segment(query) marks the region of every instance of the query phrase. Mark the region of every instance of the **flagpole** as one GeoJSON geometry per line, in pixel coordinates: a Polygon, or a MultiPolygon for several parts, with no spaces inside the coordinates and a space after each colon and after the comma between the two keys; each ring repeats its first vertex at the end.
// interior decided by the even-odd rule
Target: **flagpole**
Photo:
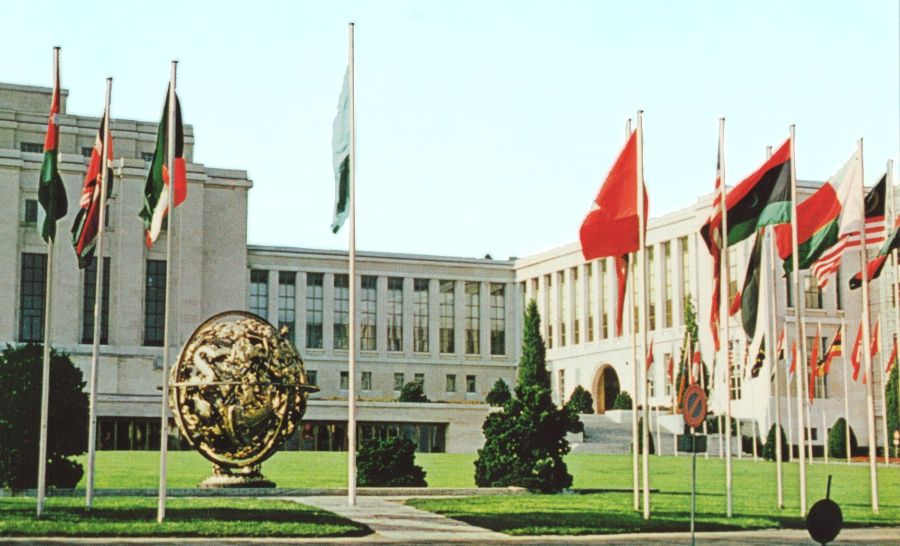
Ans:
{"type": "MultiPolygon", "coordinates": [[[[900,272],[898,268],[900,261],[898,261],[898,251],[896,248],[892,250],[892,262],[895,282],[892,286],[894,305],[894,322],[895,326],[894,335],[892,339],[892,351],[897,344],[900,337],[900,272]]],[[[889,228],[896,222],[897,210],[893,179],[893,160],[887,160],[887,186],[891,194],[891,215],[889,228]]],[[[897,392],[898,412],[898,416],[900,416],[900,370],[898,370],[897,392]]],[[[898,361],[894,366],[900,366],[900,354],[898,354],[898,361]]],[[[888,409],[885,409],[885,422],[887,422],[888,409]]]]}
{"type": "Polygon", "coordinates": [[[161,414],[160,435],[160,476],[158,498],[157,522],[162,523],[165,517],[167,490],[168,412],[169,380],[169,365],[171,337],[170,332],[170,307],[172,288],[172,233],[175,226],[174,196],[175,188],[175,170],[174,166],[176,131],[175,123],[177,61],[171,62],[167,118],[167,167],[169,174],[169,181],[167,193],[167,207],[168,225],[166,231],[166,278],[164,308],[161,414]]]}
{"type": "Polygon", "coordinates": [[[798,439],[800,443],[799,452],[799,467],[800,511],[801,516],[805,516],[807,512],[807,488],[805,440],[806,432],[806,425],[804,413],[804,397],[803,390],[806,385],[806,351],[805,328],[803,322],[803,309],[804,303],[800,280],[800,270],[797,257],[799,257],[797,225],[796,219],[798,202],[796,176],[795,137],[795,127],[792,123],[790,127],[790,150],[791,164],[790,171],[792,220],[790,224],[791,228],[794,291],[795,297],[795,329],[796,341],[799,349],[796,386],[797,402],[797,421],[798,439]]]}
{"type": "Polygon", "coordinates": [[[350,22],[348,26],[349,38],[349,61],[350,127],[350,208],[349,231],[349,266],[350,288],[349,296],[350,302],[349,314],[350,318],[349,331],[350,342],[348,353],[348,425],[347,429],[348,445],[348,506],[355,506],[357,491],[356,452],[357,437],[356,422],[356,384],[355,361],[356,354],[355,311],[356,262],[355,233],[355,83],[354,48],[354,23],[350,22]]]}
{"type": "Polygon", "coordinates": [[[102,291],[104,275],[103,260],[106,211],[108,181],[107,176],[107,157],[109,148],[110,128],[110,110],[112,78],[107,78],[106,95],[103,118],[104,131],[102,137],[100,155],[100,169],[97,175],[97,186],[100,192],[100,206],[98,222],[97,249],[95,260],[96,267],[93,318],[91,374],[90,381],[88,453],[87,467],[85,506],[88,510],[92,509],[94,492],[96,447],[98,369],[102,296],[102,291]]]}
{"type": "MultiPolygon", "coordinates": [[[[791,403],[792,403],[791,396],[790,381],[791,377],[790,372],[790,365],[788,362],[788,353],[790,353],[790,358],[794,360],[794,352],[791,345],[788,340],[786,333],[786,324],[783,324],[783,331],[785,339],[783,347],[785,351],[785,364],[784,369],[786,398],[787,418],[788,460],[791,461],[794,459],[793,450],[793,429],[794,431],[791,403]]],[[[789,283],[790,279],[785,282],[789,283]]]]}
{"type": "Polygon", "coordinates": [[[849,394],[848,385],[847,352],[844,348],[847,340],[846,333],[846,320],[842,319],[841,329],[842,343],[842,347],[841,354],[843,362],[844,395],[845,427],[846,457],[848,466],[851,462],[851,445],[849,419],[849,394]]]}
{"type": "MultiPolygon", "coordinates": [[[[54,235],[47,240],[47,270],[45,294],[45,310],[43,340],[42,363],[41,401],[37,497],[36,515],[39,519],[43,512],[45,500],[49,407],[50,360],[51,320],[52,316],[51,311],[53,279],[53,256],[55,233],[54,228],[54,235]]],[[[53,87],[54,93],[58,92],[59,78],[59,59],[60,47],[56,46],[53,52],[53,87]]],[[[48,220],[57,223],[55,217],[48,220]]],[[[61,101],[61,96],[56,98],[61,101]]]]}
{"type": "MultiPolygon", "coordinates": [[[[806,392],[804,397],[805,419],[807,426],[807,433],[804,437],[805,447],[807,450],[808,464],[812,465],[814,461],[812,449],[812,445],[811,430],[812,426],[811,411],[811,403],[809,395],[809,382],[815,380],[808,376],[804,378],[804,385],[806,392]]],[[[806,362],[804,371],[805,375],[810,373],[809,368],[813,366],[811,362],[806,362]]],[[[814,343],[819,343],[818,337],[814,338],[814,343]]]]}
{"type": "MultiPolygon", "coordinates": [[[[648,319],[647,298],[647,274],[645,230],[646,222],[644,207],[645,192],[643,176],[643,137],[642,122],[643,110],[637,110],[637,205],[639,225],[639,247],[638,251],[640,275],[640,307],[639,314],[640,320],[641,354],[646,360],[648,347],[647,342],[648,319]]],[[[642,431],[643,442],[642,446],[643,510],[643,518],[647,521],[650,517],[649,494],[649,402],[649,380],[646,362],[642,360],[641,364],[644,396],[642,431]]]]}
{"type": "MultiPolygon", "coordinates": [[[[641,507],[640,492],[639,459],[638,447],[639,443],[638,421],[639,381],[639,377],[636,341],[636,335],[634,311],[635,307],[634,296],[634,290],[626,288],[628,299],[629,315],[629,329],[631,333],[631,360],[634,365],[633,372],[634,397],[632,404],[632,446],[633,492],[634,510],[638,511],[641,507]]],[[[626,122],[626,140],[630,137],[632,129],[630,117],[626,122]]],[[[629,261],[627,269],[631,269],[633,261],[629,261]]],[[[628,271],[626,269],[626,286],[627,282],[628,271]]],[[[640,204],[637,209],[642,210],[640,204]]],[[[633,284],[637,279],[632,279],[633,284]]],[[[636,252],[634,258],[638,258],[636,252]]]]}
{"type": "Polygon", "coordinates": [[[720,362],[724,364],[725,374],[725,389],[726,397],[725,420],[726,500],[726,515],[730,518],[733,514],[733,500],[731,432],[731,372],[728,352],[729,338],[728,330],[729,326],[729,265],[727,213],[724,148],[724,131],[725,117],[719,119],[719,159],[721,183],[720,188],[721,234],[720,285],[720,322],[722,331],[720,349],[720,362]]]}
{"type": "MultiPolygon", "coordinates": [[[[867,253],[866,232],[865,225],[861,230],[861,247],[860,245],[862,288],[862,301],[863,311],[862,325],[864,345],[862,349],[866,374],[869,379],[866,383],[867,405],[867,427],[869,443],[869,454],[871,501],[873,513],[879,513],[878,501],[876,457],[876,436],[874,420],[874,394],[871,352],[869,347],[864,346],[870,343],[869,312],[869,283],[867,265],[867,253]]],[[[860,177],[864,182],[863,139],[858,139],[858,161],[860,161],[860,177]]],[[[865,195],[864,186],[861,184],[864,199],[865,195]]]]}
{"type": "MultiPolygon", "coordinates": [[[[770,386],[774,376],[775,447],[776,467],[777,506],[780,510],[784,507],[782,456],[783,452],[781,417],[781,401],[778,372],[777,335],[777,314],[774,272],[776,267],[774,242],[775,236],[774,227],[769,226],[767,250],[768,267],[764,269],[767,273],[771,272],[773,276],[772,281],[766,283],[766,291],[769,320],[767,326],[767,336],[770,341],[770,350],[765,353],[769,367],[770,386]]],[[[766,146],[766,160],[770,159],[772,154],[772,146],[766,146]]]]}
{"type": "MultiPolygon", "coordinates": [[[[888,377],[887,368],[890,364],[890,349],[888,352],[887,362],[885,359],[885,352],[880,342],[882,340],[877,339],[881,372],[881,392],[883,404],[883,435],[884,465],[889,467],[890,463],[889,455],[890,449],[888,423],[888,417],[889,409],[887,397],[887,385],[888,377]]],[[[890,203],[890,209],[886,209],[884,221],[885,234],[888,238],[892,232],[893,224],[894,208],[893,197],[893,188],[891,188],[890,203]]],[[[881,302],[885,302],[885,291],[886,287],[883,281],[879,286],[880,298],[881,302]]],[[[886,305],[882,304],[879,307],[879,317],[883,317],[885,312],[886,305]]],[[[885,326],[880,330],[886,331],[887,325],[887,321],[885,321],[885,326]]],[[[886,170],[886,186],[889,178],[886,170]]],[[[890,167],[890,159],[887,166],[890,167]]],[[[894,270],[896,275],[896,267],[894,270]]]]}

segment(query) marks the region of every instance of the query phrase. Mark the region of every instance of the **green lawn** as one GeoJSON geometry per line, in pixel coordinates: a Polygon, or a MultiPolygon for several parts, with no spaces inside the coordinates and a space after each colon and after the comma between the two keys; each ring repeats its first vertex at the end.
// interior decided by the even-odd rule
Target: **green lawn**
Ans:
{"type": "Polygon", "coordinates": [[[88,513],[83,506],[83,498],[48,498],[45,516],[39,520],[35,518],[35,503],[33,498],[0,498],[0,536],[171,536],[200,537],[331,537],[363,536],[371,532],[368,528],[325,511],[287,501],[228,498],[206,499],[168,499],[166,519],[162,526],[156,523],[156,498],[122,497],[102,497],[95,499],[94,509],[88,513]]]}
{"type": "MultiPolygon", "coordinates": [[[[661,492],[651,495],[651,520],[646,522],[633,509],[632,493],[607,493],[564,495],[530,495],[526,497],[476,497],[441,499],[414,499],[409,504],[484,527],[514,535],[543,534],[601,534],[646,531],[687,531],[689,523],[691,473],[689,457],[651,457],[650,485],[661,492]]],[[[725,485],[724,460],[698,458],[698,530],[717,530],[789,527],[805,528],[804,522],[799,516],[798,466],[785,464],[785,510],[776,510],[775,465],[767,462],[734,461],[734,518],[725,518],[725,485]]],[[[869,498],[868,465],[817,464],[810,466],[808,474],[808,505],[824,497],[828,473],[833,474],[831,498],[841,506],[846,526],[900,525],[900,467],[879,468],[880,515],[872,515],[869,498]]],[[[575,488],[631,488],[630,456],[571,455],[567,459],[575,488]]]]}

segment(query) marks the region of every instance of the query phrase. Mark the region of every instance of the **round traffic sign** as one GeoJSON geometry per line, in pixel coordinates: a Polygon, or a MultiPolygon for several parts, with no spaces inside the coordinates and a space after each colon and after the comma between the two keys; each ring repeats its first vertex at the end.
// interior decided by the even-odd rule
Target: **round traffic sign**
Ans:
{"type": "Polygon", "coordinates": [[[812,506],[807,516],[807,529],[812,539],[817,542],[824,545],[834,540],[840,532],[843,522],[841,509],[835,502],[829,499],[821,499],[812,506]]]}
{"type": "Polygon", "coordinates": [[[698,384],[692,384],[685,392],[683,397],[682,410],[683,417],[687,425],[694,428],[700,427],[705,419],[707,414],[707,403],[706,396],[702,387],[698,384]]]}

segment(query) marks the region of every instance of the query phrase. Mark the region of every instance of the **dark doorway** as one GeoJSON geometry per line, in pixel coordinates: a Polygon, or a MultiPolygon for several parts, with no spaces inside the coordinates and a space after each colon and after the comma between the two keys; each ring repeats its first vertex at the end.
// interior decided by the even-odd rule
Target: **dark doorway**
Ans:
{"type": "Polygon", "coordinates": [[[607,364],[598,376],[594,396],[597,408],[597,413],[602,413],[613,408],[614,402],[616,397],[620,391],[620,387],[618,377],[613,367],[607,364]]]}

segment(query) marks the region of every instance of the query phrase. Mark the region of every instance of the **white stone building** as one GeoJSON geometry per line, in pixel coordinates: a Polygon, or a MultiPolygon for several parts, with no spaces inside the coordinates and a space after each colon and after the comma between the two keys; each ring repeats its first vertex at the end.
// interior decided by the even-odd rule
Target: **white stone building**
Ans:
{"type": "MultiPolygon", "coordinates": [[[[363,435],[401,432],[416,437],[420,450],[470,452],[482,445],[481,424],[488,411],[482,400],[498,378],[512,385],[520,351],[523,308],[529,298],[538,301],[557,401],[566,400],[577,384],[592,392],[598,412],[609,409],[618,390],[634,393],[628,310],[622,336],[615,336],[615,273],[610,259],[584,263],[577,243],[519,259],[501,260],[359,252],[357,290],[359,417],[363,435]],[[421,381],[431,404],[392,403],[404,382],[421,381]]],[[[348,284],[346,252],[247,245],[247,199],[252,183],[245,171],[212,168],[192,162],[193,130],[185,126],[189,197],[175,216],[173,255],[174,354],[198,324],[214,313],[231,309],[248,309],[289,330],[320,393],[314,395],[300,433],[291,441],[291,448],[324,450],[345,448],[347,365],[348,284]]],[[[99,387],[100,445],[102,449],[156,449],[161,378],[162,303],[165,292],[165,236],[147,250],[138,213],[157,124],[116,119],[112,123],[117,168],[107,230],[99,387]]],[[[46,246],[37,232],[37,185],[50,89],[0,83],[0,184],[6,197],[0,209],[0,343],[40,341],[43,335],[46,246]]],[[[651,220],[648,231],[650,320],[656,362],[651,369],[650,405],[671,408],[671,387],[664,377],[668,354],[677,356],[684,329],[683,311],[688,294],[696,304],[704,361],[713,364],[708,325],[712,262],[697,232],[709,213],[710,195],[690,207],[651,220]]],[[[68,236],[77,207],[83,175],[100,120],[66,114],[63,92],[59,164],[69,199],[69,215],[60,222],[54,262],[52,343],[87,372],[91,353],[95,268],[80,271],[68,236]]],[[[846,260],[839,280],[824,295],[806,280],[807,335],[812,337],[818,322],[829,341],[845,316],[848,352],[859,321],[859,292],[846,290],[846,280],[859,264],[852,258],[846,260]]],[[[733,412],[749,426],[756,422],[763,436],[773,418],[776,401],[767,374],[743,381],[742,358],[746,342],[737,320],[731,320],[736,359],[733,412]]],[[[843,414],[842,362],[837,361],[830,376],[818,381],[811,416],[812,441],[820,445],[826,428],[843,414]]],[[[861,444],[867,444],[863,387],[850,383],[851,421],[861,444]]],[[[794,323],[783,278],[776,281],[777,326],[794,323]]],[[[743,277],[749,244],[731,250],[733,289],[743,277]]],[[[875,372],[879,437],[883,420],[880,374],[875,372]]],[[[881,310],[889,299],[880,280],[871,291],[881,310]]],[[[882,320],[883,357],[894,321],[882,320]]],[[[782,416],[787,421],[784,374],[780,371],[782,416]]],[[[722,411],[722,396],[714,397],[713,408],[722,411]]],[[[712,372],[716,383],[723,377],[721,367],[712,372]]]]}

